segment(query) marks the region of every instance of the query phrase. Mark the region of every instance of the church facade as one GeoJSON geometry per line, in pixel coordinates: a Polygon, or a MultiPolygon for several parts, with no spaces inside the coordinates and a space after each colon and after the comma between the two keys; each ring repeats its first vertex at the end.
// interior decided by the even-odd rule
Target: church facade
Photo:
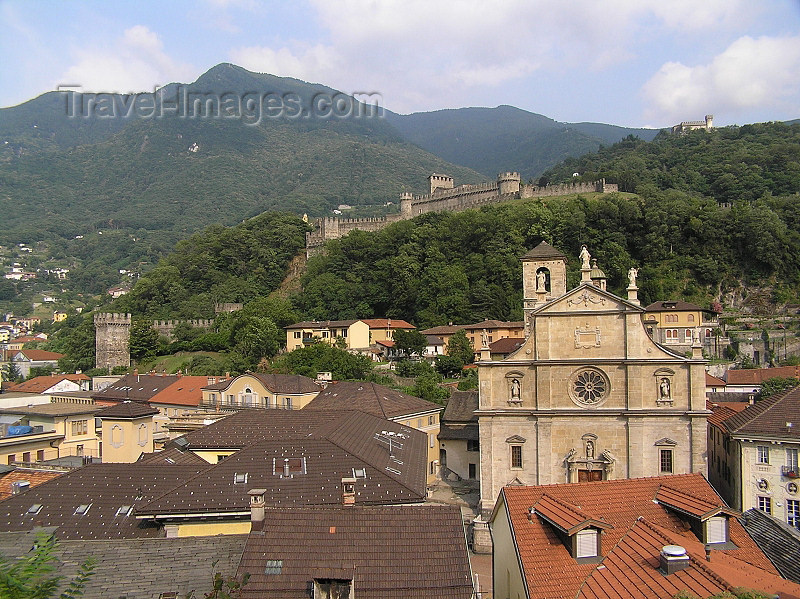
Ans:
{"type": "Polygon", "coordinates": [[[638,303],[635,268],[629,272],[628,297],[624,299],[606,291],[605,276],[584,247],[581,252],[581,283],[567,291],[566,269],[567,257],[543,242],[522,258],[526,342],[503,360],[491,360],[488,347],[483,348],[478,362],[481,512],[484,519],[489,515],[503,485],[529,485],[630,478],[696,472],[706,474],[705,366],[699,336],[692,345],[692,357],[683,356],[653,342],[641,321],[645,311],[638,303]]]}

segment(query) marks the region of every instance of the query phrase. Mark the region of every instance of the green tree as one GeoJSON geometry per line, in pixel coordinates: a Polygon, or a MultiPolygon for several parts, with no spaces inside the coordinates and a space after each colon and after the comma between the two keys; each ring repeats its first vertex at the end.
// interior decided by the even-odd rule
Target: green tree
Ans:
{"type": "Polygon", "coordinates": [[[4,367],[2,374],[2,380],[13,382],[18,382],[22,380],[22,374],[17,363],[12,360],[4,367]]]}
{"type": "Polygon", "coordinates": [[[37,537],[33,552],[18,560],[8,560],[0,554],[0,596],[4,599],[50,599],[56,597],[60,599],[76,599],[83,595],[83,591],[94,570],[95,561],[91,558],[80,565],[78,572],[70,581],[63,592],[56,596],[57,589],[63,585],[65,577],[57,574],[57,560],[56,553],[58,544],[54,536],[42,534],[37,537]]]}
{"type": "Polygon", "coordinates": [[[373,368],[373,364],[369,357],[358,354],[352,354],[324,343],[319,342],[284,354],[276,358],[270,365],[269,370],[277,373],[298,374],[314,378],[320,372],[331,372],[334,379],[339,380],[366,380],[373,368]]]}
{"type": "Polygon", "coordinates": [[[446,355],[457,359],[462,362],[462,366],[474,362],[474,351],[473,346],[466,334],[465,330],[458,330],[449,339],[446,349],[446,355]]]}
{"type": "Polygon", "coordinates": [[[140,318],[133,321],[130,329],[129,346],[131,357],[135,360],[140,361],[156,355],[159,347],[159,335],[157,331],[152,328],[152,322],[148,320],[140,318]]]}
{"type": "Polygon", "coordinates": [[[443,405],[450,395],[450,390],[440,386],[442,378],[437,372],[428,372],[417,377],[413,386],[405,389],[406,392],[417,397],[443,405]]]}
{"type": "Polygon", "coordinates": [[[399,329],[394,331],[393,338],[397,351],[401,352],[405,357],[409,357],[413,355],[421,356],[424,352],[427,346],[427,336],[416,330],[409,330],[399,329]]]}
{"type": "Polygon", "coordinates": [[[773,377],[763,381],[760,388],[759,399],[764,399],[783,391],[793,388],[800,385],[800,381],[796,378],[792,377],[773,377]]]}

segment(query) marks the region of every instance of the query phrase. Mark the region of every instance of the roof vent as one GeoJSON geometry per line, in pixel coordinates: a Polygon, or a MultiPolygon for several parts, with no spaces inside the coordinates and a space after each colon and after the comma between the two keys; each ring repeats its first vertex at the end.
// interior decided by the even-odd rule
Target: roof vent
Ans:
{"type": "Polygon", "coordinates": [[[676,545],[668,545],[663,547],[660,553],[659,568],[664,575],[668,575],[686,569],[690,563],[690,559],[684,547],[676,545]]]}
{"type": "Polygon", "coordinates": [[[12,496],[18,494],[30,488],[30,482],[25,480],[16,481],[11,484],[12,496]]]}

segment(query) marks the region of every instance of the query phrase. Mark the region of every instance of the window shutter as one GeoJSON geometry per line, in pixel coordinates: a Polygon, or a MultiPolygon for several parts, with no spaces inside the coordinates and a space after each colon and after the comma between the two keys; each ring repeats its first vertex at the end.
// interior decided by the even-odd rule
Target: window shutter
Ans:
{"type": "Polygon", "coordinates": [[[727,530],[727,519],[723,516],[715,516],[706,521],[706,526],[707,536],[706,543],[710,544],[715,543],[723,543],[727,541],[726,528],[727,530]]]}
{"type": "Polygon", "coordinates": [[[590,528],[577,532],[577,541],[576,545],[577,549],[577,553],[576,558],[595,557],[598,555],[597,540],[598,542],[598,531],[590,528]]]}

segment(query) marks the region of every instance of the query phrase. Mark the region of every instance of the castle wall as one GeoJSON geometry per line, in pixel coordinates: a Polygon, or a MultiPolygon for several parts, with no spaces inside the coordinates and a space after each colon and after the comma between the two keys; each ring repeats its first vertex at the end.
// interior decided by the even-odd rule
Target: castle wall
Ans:
{"type": "Polygon", "coordinates": [[[165,336],[171,341],[173,340],[172,331],[180,324],[187,324],[192,327],[196,328],[209,329],[213,326],[214,322],[213,320],[205,319],[195,319],[193,320],[160,320],[154,321],[152,328],[156,330],[161,335],[165,336]]]}

